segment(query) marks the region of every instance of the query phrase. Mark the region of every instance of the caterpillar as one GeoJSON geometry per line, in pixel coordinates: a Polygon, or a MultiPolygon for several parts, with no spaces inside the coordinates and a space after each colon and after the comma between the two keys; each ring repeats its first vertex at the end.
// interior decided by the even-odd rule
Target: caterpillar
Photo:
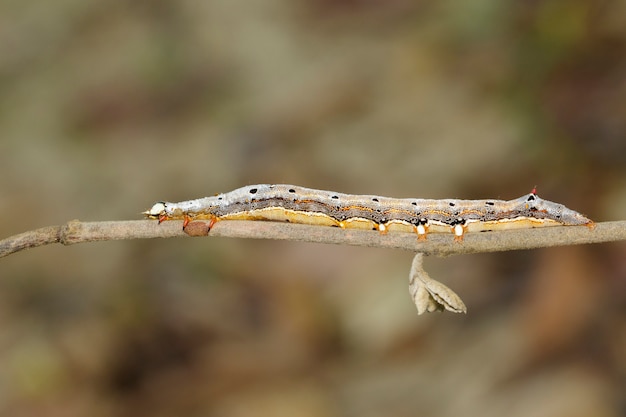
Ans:
{"type": "Polygon", "coordinates": [[[157,202],[148,210],[142,213],[148,218],[161,222],[167,220],[184,220],[183,229],[193,220],[210,220],[205,235],[218,220],[255,220],[278,221],[314,225],[377,230],[382,233],[395,232],[415,232],[420,240],[425,240],[429,233],[452,233],[456,241],[462,241],[465,234],[471,232],[566,225],[584,225],[592,228],[594,223],[583,215],[560,204],[541,199],[534,188],[529,194],[509,201],[491,199],[483,200],[395,198],[370,195],[353,195],[282,184],[258,184],[244,187],[225,193],[203,198],[175,203],[169,202],[157,202]]]}

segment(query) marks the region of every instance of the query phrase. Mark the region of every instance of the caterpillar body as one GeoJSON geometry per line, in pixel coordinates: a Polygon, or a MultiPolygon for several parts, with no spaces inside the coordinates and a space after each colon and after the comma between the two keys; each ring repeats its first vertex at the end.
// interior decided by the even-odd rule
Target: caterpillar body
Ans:
{"type": "Polygon", "coordinates": [[[584,225],[592,228],[594,223],[583,215],[560,204],[541,199],[534,189],[528,194],[513,200],[506,201],[493,199],[483,200],[394,198],[371,195],[353,195],[282,184],[262,184],[243,187],[229,192],[209,197],[175,203],[167,202],[158,202],[142,214],[149,218],[161,221],[183,219],[185,228],[191,220],[210,220],[206,233],[219,220],[256,220],[279,221],[315,225],[378,230],[382,233],[393,232],[407,232],[416,233],[419,239],[425,239],[429,233],[452,233],[457,241],[462,241],[464,235],[468,232],[567,225],[584,225]]]}

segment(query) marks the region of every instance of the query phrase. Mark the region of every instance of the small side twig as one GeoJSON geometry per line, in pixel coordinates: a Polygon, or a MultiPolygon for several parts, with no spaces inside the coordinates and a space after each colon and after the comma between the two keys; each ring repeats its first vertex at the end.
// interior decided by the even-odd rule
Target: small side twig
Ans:
{"type": "MultiPolygon", "coordinates": [[[[381,234],[375,231],[326,227],[263,221],[233,221],[219,221],[210,232],[208,236],[265,239],[275,239],[401,249],[432,255],[444,256],[484,252],[490,252],[626,240],[626,221],[597,223],[593,229],[583,226],[559,226],[542,228],[509,230],[466,234],[463,242],[455,242],[451,234],[429,234],[427,241],[419,241],[413,233],[395,233],[381,234]]],[[[160,224],[152,220],[94,222],[83,222],[73,220],[63,225],[46,227],[10,237],[0,241],[0,258],[25,249],[58,242],[66,245],[86,242],[131,239],[178,237],[188,236],[182,231],[182,221],[167,221],[160,224]]]]}

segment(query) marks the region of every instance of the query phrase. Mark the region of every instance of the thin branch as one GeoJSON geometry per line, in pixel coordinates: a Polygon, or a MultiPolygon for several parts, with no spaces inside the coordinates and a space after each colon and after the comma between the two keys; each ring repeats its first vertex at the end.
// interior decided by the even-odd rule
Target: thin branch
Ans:
{"type": "MultiPolygon", "coordinates": [[[[376,231],[349,229],[263,221],[233,221],[219,221],[211,230],[208,236],[265,239],[275,239],[402,249],[432,255],[445,256],[460,254],[501,251],[626,240],[626,221],[597,223],[593,229],[583,226],[565,226],[472,233],[466,234],[463,242],[454,242],[452,234],[429,234],[426,241],[418,241],[414,234],[406,233],[390,233],[383,235],[376,231]]],[[[58,242],[66,245],[86,242],[131,239],[177,237],[188,236],[182,231],[182,221],[167,221],[160,224],[152,220],[93,222],[83,222],[72,220],[64,225],[41,228],[10,237],[0,241],[0,257],[26,249],[58,242]]]]}

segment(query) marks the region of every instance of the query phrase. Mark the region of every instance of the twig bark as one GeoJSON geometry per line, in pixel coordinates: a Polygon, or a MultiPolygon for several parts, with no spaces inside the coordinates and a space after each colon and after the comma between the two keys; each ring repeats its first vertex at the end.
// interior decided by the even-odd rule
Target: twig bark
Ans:
{"type": "MultiPolygon", "coordinates": [[[[265,239],[275,239],[402,249],[425,254],[443,256],[484,252],[490,252],[626,240],[626,221],[597,223],[593,229],[583,226],[561,226],[531,229],[508,230],[466,234],[463,242],[455,242],[451,234],[429,234],[427,241],[418,241],[413,233],[389,233],[384,235],[374,231],[354,229],[345,229],[297,224],[262,221],[220,221],[211,230],[208,236],[265,239]]],[[[182,221],[167,221],[160,224],[152,220],[93,222],[83,222],[73,220],[63,225],[41,228],[10,237],[0,241],[0,258],[25,249],[58,242],[66,245],[86,242],[112,240],[177,237],[188,236],[182,231],[182,221]]]]}

